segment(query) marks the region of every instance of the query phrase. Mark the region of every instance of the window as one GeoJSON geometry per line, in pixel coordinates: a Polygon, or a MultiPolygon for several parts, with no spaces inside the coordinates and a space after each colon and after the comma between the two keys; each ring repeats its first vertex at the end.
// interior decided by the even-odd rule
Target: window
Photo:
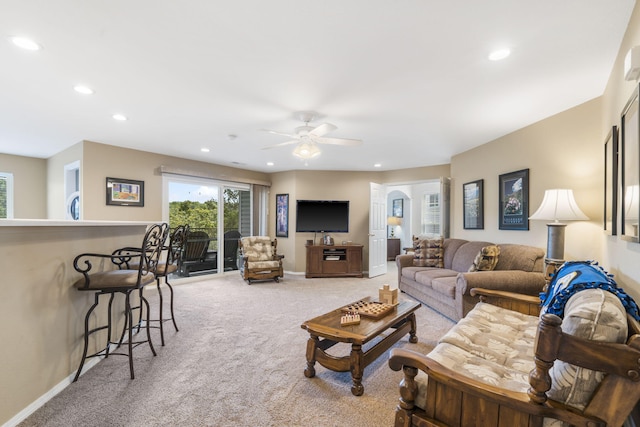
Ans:
{"type": "Polygon", "coordinates": [[[13,174],[10,173],[0,172],[0,218],[7,219],[13,218],[13,174]]]}
{"type": "Polygon", "coordinates": [[[441,234],[441,220],[440,197],[440,193],[428,193],[423,195],[422,210],[422,234],[429,236],[437,236],[441,234]]]}

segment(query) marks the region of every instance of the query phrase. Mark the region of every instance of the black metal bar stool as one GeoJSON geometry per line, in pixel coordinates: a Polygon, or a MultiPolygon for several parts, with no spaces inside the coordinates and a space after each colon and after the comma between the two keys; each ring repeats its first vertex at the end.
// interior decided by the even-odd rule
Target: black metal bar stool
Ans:
{"type": "Polygon", "coordinates": [[[164,322],[171,320],[176,331],[179,331],[175,318],[174,309],[174,295],[173,288],[169,281],[169,275],[179,270],[177,264],[185,243],[187,234],[189,230],[189,225],[182,225],[177,227],[171,232],[168,245],[163,248],[166,250],[166,260],[160,262],[155,274],[159,299],[159,319],[151,319],[151,322],[157,322],[160,329],[161,341],[162,346],[165,346],[164,337],[164,330],[163,326],[164,322]],[[170,301],[169,305],[170,311],[170,318],[164,318],[163,313],[164,309],[163,296],[161,286],[161,281],[162,277],[168,288],[170,295],[170,301]]]}
{"type": "MultiPolygon", "coordinates": [[[[143,240],[141,248],[134,253],[122,254],[108,254],[86,253],[78,255],[73,261],[74,269],[84,275],[73,285],[77,290],[95,292],[94,304],[90,307],[85,317],[84,347],[81,361],[75,377],[74,382],[78,379],[82,371],[86,359],[94,357],[114,355],[128,355],[131,379],[134,379],[134,373],[132,352],[134,347],[147,342],[153,354],[156,355],[151,339],[149,328],[149,303],[140,292],[140,305],[135,307],[131,306],[131,294],[136,290],[140,290],[146,285],[152,283],[155,279],[155,275],[167,230],[167,224],[154,224],[148,228],[143,240]],[[111,352],[110,348],[115,342],[111,341],[112,323],[112,315],[111,310],[114,297],[117,293],[123,294],[125,299],[125,329],[117,345],[117,349],[121,347],[126,330],[128,334],[127,352],[111,352]],[[90,316],[98,305],[100,295],[110,295],[109,302],[107,324],[90,329],[89,324],[90,316]],[[136,326],[133,320],[133,312],[136,308],[140,309],[140,319],[144,307],[146,311],[146,338],[133,342],[133,330],[136,326]],[[105,348],[87,356],[90,335],[103,329],[107,329],[107,341],[105,348]],[[97,261],[107,259],[119,269],[92,272],[93,267],[92,260],[97,261]],[[128,268],[128,262],[134,259],[138,262],[137,270],[128,268]]],[[[102,263],[96,262],[97,266],[102,263]]]]}
{"type": "MultiPolygon", "coordinates": [[[[178,270],[177,264],[183,249],[189,229],[189,225],[182,225],[175,228],[168,237],[169,241],[162,249],[162,254],[166,253],[166,258],[161,257],[159,262],[155,271],[155,275],[159,300],[159,318],[149,320],[151,328],[160,328],[161,345],[165,346],[164,333],[164,323],[171,320],[176,331],[179,331],[175,318],[174,309],[174,294],[172,285],[170,284],[168,276],[178,270]],[[170,293],[170,300],[169,305],[170,313],[170,317],[164,318],[164,300],[161,285],[163,277],[170,293]]],[[[126,254],[133,253],[141,250],[137,248],[126,247],[116,250],[114,254],[120,255],[125,262],[127,269],[138,269],[139,258],[129,259],[126,254]]],[[[140,327],[142,319],[140,316],[138,322],[138,327],[140,327]]],[[[169,229],[167,228],[165,233],[169,234],[169,229]]],[[[140,288],[141,295],[144,288],[140,288]]],[[[167,238],[163,239],[166,243],[167,238]]]]}

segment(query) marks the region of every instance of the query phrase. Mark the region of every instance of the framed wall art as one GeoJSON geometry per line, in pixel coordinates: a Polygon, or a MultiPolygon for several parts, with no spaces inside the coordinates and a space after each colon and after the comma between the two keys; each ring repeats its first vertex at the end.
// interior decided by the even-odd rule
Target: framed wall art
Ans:
{"type": "Polygon", "coordinates": [[[392,216],[397,217],[403,217],[403,199],[394,199],[392,202],[392,216]]]}
{"type": "Polygon", "coordinates": [[[106,205],[113,205],[122,206],[143,207],[144,205],[144,181],[143,181],[106,177],[106,205]]]}
{"type": "Polygon", "coordinates": [[[478,180],[463,184],[463,229],[484,229],[484,223],[483,212],[484,208],[483,201],[483,179],[478,180]]]}
{"type": "Polygon", "coordinates": [[[604,150],[604,214],[603,229],[607,235],[617,235],[617,221],[618,167],[618,127],[614,125],[605,139],[604,150]]]}
{"type": "Polygon", "coordinates": [[[288,237],[289,221],[288,222],[289,217],[288,213],[289,209],[289,194],[276,194],[276,237],[288,237]]]}
{"type": "Polygon", "coordinates": [[[517,171],[499,175],[499,229],[504,230],[529,230],[529,168],[517,171]]]}
{"type": "Polygon", "coordinates": [[[639,190],[640,186],[640,119],[638,101],[640,89],[636,88],[623,110],[621,119],[620,170],[621,181],[620,186],[620,220],[620,235],[622,239],[634,242],[639,242],[638,224],[640,216],[639,190]]]}

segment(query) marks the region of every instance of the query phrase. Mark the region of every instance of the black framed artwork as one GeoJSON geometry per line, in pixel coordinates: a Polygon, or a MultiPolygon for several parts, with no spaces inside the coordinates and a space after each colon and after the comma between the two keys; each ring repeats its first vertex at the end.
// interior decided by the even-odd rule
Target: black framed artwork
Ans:
{"type": "Polygon", "coordinates": [[[392,202],[392,216],[397,217],[403,217],[403,199],[394,199],[392,202]]]}
{"type": "Polygon", "coordinates": [[[617,223],[618,167],[618,127],[614,125],[605,139],[604,150],[604,214],[603,229],[607,235],[617,235],[617,223]]]}
{"type": "Polygon", "coordinates": [[[276,194],[276,237],[288,237],[289,221],[288,222],[289,217],[288,213],[289,207],[289,194],[276,194]]]}
{"type": "Polygon", "coordinates": [[[504,230],[529,230],[529,168],[517,171],[499,175],[499,229],[504,230]]]}
{"type": "Polygon", "coordinates": [[[122,206],[143,207],[144,205],[144,181],[107,177],[106,180],[106,205],[113,205],[122,206]]]}
{"type": "Polygon", "coordinates": [[[624,240],[635,242],[639,242],[638,225],[640,214],[639,192],[640,184],[640,125],[639,102],[639,88],[637,86],[622,112],[621,121],[621,143],[619,148],[620,154],[620,199],[620,220],[620,237],[624,240]]]}
{"type": "Polygon", "coordinates": [[[463,184],[463,229],[484,229],[484,223],[483,212],[484,208],[483,199],[483,179],[478,180],[463,184]]]}

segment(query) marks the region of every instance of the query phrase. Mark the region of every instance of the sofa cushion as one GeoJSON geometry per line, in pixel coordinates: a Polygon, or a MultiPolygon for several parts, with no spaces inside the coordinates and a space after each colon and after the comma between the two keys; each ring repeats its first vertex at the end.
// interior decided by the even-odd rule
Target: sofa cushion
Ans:
{"type": "Polygon", "coordinates": [[[494,269],[498,261],[500,252],[500,248],[495,245],[490,245],[482,248],[474,260],[472,265],[469,269],[468,272],[483,271],[490,271],[494,269]]]}
{"type": "MultiPolygon", "coordinates": [[[[436,291],[440,293],[445,295],[451,299],[455,299],[456,285],[456,281],[457,275],[453,275],[455,276],[450,276],[435,278],[431,281],[431,287],[436,291]]],[[[450,271],[449,269],[444,271],[450,271]]]]}
{"type": "MultiPolygon", "coordinates": [[[[526,392],[530,386],[528,378],[529,372],[535,367],[532,344],[535,338],[539,318],[497,307],[486,303],[478,303],[474,309],[470,312],[442,337],[437,346],[427,356],[448,368],[484,383],[518,392],[526,392]]],[[[415,377],[418,384],[418,393],[415,404],[424,410],[426,403],[426,374],[415,377]]]]}
{"type": "Polygon", "coordinates": [[[247,258],[249,262],[268,261],[273,260],[273,254],[271,238],[267,236],[250,236],[242,238],[243,257],[247,258]]]}
{"type": "Polygon", "coordinates": [[[458,249],[464,244],[468,242],[468,240],[451,238],[445,240],[443,244],[444,250],[444,268],[451,269],[454,256],[458,249]]]}
{"type": "Polygon", "coordinates": [[[494,270],[519,270],[529,272],[534,271],[538,271],[542,272],[542,261],[545,253],[543,249],[525,245],[511,244],[500,244],[500,256],[497,264],[494,270]]]}
{"type": "Polygon", "coordinates": [[[483,247],[493,245],[493,243],[480,241],[469,241],[460,246],[455,253],[451,266],[451,269],[459,272],[467,272],[473,263],[476,256],[483,247]]]}
{"type": "Polygon", "coordinates": [[[272,261],[266,260],[268,261],[253,261],[255,262],[249,261],[247,263],[247,267],[251,270],[256,269],[260,269],[264,268],[268,269],[277,268],[280,266],[280,262],[271,260],[272,261]]]}
{"type": "MultiPolygon", "coordinates": [[[[626,341],[627,335],[627,323],[625,310],[621,302],[613,293],[600,289],[585,289],[573,295],[567,302],[561,327],[564,333],[570,334],[580,338],[597,341],[622,343],[626,341]]],[[[579,409],[584,409],[597,385],[601,382],[604,376],[602,372],[594,371],[579,367],[557,360],[549,372],[552,380],[552,386],[548,393],[550,398],[579,409]]]]}
{"type": "Polygon", "coordinates": [[[429,287],[432,287],[432,283],[434,279],[446,277],[452,277],[455,279],[457,272],[451,270],[439,268],[427,268],[429,269],[415,267],[419,270],[415,274],[414,279],[416,282],[429,287]]]}
{"type": "Polygon", "coordinates": [[[444,267],[443,258],[443,243],[444,239],[440,237],[441,238],[417,240],[414,241],[414,265],[421,267],[433,267],[442,268],[444,267]]]}
{"type": "Polygon", "coordinates": [[[416,274],[420,272],[431,270],[432,270],[436,268],[421,267],[409,266],[407,267],[403,267],[401,271],[401,276],[404,278],[414,281],[416,281],[416,274]]]}

